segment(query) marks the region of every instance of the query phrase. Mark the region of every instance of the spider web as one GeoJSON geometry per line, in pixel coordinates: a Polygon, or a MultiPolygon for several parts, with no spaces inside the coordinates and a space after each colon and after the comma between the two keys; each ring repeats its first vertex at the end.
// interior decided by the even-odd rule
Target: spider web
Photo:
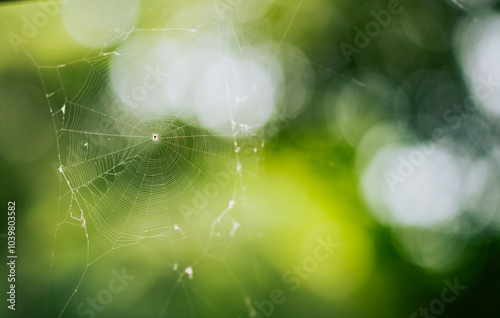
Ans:
{"type": "MultiPolygon", "coordinates": [[[[95,43],[104,43],[101,48],[90,50],[83,58],[57,65],[41,65],[32,57],[40,74],[53,121],[57,141],[60,193],[47,302],[46,316],[79,317],[78,305],[95,292],[90,286],[97,279],[107,279],[105,261],[121,269],[121,262],[114,259],[118,250],[130,249],[129,257],[152,257],[158,260],[169,274],[164,282],[167,287],[159,289],[158,308],[142,309],[141,314],[162,317],[184,312],[186,316],[224,316],[228,314],[195,283],[202,263],[215,261],[214,270],[225,273],[237,296],[239,304],[252,316],[256,314],[250,300],[232,266],[225,259],[240,225],[237,216],[245,206],[245,187],[255,175],[265,147],[264,128],[260,121],[248,123],[237,112],[237,103],[250,97],[254,113],[267,113],[260,105],[260,83],[252,83],[253,91],[239,91],[239,84],[247,80],[245,75],[266,72],[277,75],[276,55],[283,43],[284,35],[279,44],[266,52],[253,50],[238,25],[238,12],[223,20],[212,2],[209,6],[182,12],[180,19],[171,19],[168,28],[139,28],[111,30],[95,43]],[[189,75],[181,74],[185,69],[195,70],[211,62],[219,73],[218,81],[211,89],[221,87],[226,97],[225,105],[210,105],[209,101],[218,100],[220,93],[207,90],[204,96],[190,90],[189,75]],[[160,43],[172,44],[165,50],[203,53],[201,58],[185,59],[182,69],[176,68],[160,43]],[[163,53],[144,53],[143,44],[153,47],[160,45],[163,53]],[[180,94],[180,99],[165,101],[169,94],[180,94]],[[198,246],[196,252],[186,256],[182,251],[198,246]],[[132,96],[134,91],[147,92],[141,96],[132,96]],[[252,61],[240,68],[240,60],[252,61]],[[203,110],[192,107],[209,103],[203,110]],[[68,295],[61,308],[61,295],[68,295]],[[171,85],[176,90],[164,92],[171,85]],[[149,89],[158,83],[162,88],[149,89]],[[173,68],[158,70],[165,65],[173,68]],[[84,256],[79,252],[84,244],[84,256]]],[[[263,96],[277,101],[280,96],[263,96]]]]}

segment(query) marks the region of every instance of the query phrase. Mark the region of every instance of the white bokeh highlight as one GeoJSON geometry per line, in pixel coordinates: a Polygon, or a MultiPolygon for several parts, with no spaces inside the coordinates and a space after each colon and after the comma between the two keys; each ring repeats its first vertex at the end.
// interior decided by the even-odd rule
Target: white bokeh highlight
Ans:
{"type": "Polygon", "coordinates": [[[261,57],[267,52],[253,52],[247,55],[218,40],[214,42],[214,35],[207,32],[192,32],[186,30],[154,39],[147,35],[133,36],[115,51],[110,64],[111,84],[114,91],[120,98],[124,107],[133,112],[141,119],[146,121],[166,115],[173,115],[182,120],[189,122],[196,121],[199,125],[220,135],[231,136],[237,134],[241,136],[251,134],[265,126],[273,117],[276,111],[276,106],[281,100],[283,85],[283,75],[278,63],[269,64],[270,56],[267,60],[261,57]]]}
{"type": "Polygon", "coordinates": [[[416,146],[398,146],[394,145],[384,147],[378,152],[367,166],[361,178],[361,189],[368,204],[372,209],[374,216],[382,223],[389,225],[396,225],[426,227],[431,227],[439,225],[454,218],[460,211],[462,203],[461,198],[460,167],[456,162],[454,156],[444,149],[434,144],[434,148],[423,148],[416,146]]]}
{"type": "Polygon", "coordinates": [[[276,99],[275,94],[277,87],[269,73],[263,66],[251,60],[227,56],[218,56],[212,63],[208,64],[200,74],[199,79],[196,84],[194,109],[203,126],[223,134],[230,133],[234,128],[234,124],[243,133],[263,127],[271,118],[274,112],[276,99]]]}
{"type": "Polygon", "coordinates": [[[455,38],[457,45],[457,55],[470,91],[473,96],[478,101],[480,106],[489,114],[500,116],[500,58],[500,15],[494,13],[484,13],[474,19],[470,18],[463,21],[455,30],[455,38]]]}

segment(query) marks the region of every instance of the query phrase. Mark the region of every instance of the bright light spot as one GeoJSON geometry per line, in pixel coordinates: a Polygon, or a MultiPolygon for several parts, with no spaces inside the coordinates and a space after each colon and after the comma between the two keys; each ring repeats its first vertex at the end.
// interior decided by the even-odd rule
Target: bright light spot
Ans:
{"type": "Polygon", "coordinates": [[[462,233],[473,234],[483,231],[486,227],[495,228],[499,228],[500,214],[499,212],[500,200],[498,195],[500,187],[500,183],[497,175],[494,171],[498,164],[498,160],[489,158],[476,161],[469,161],[464,164],[463,173],[463,192],[464,208],[468,214],[469,223],[463,226],[462,233]]]}
{"type": "Polygon", "coordinates": [[[240,127],[248,127],[245,132],[258,129],[265,125],[271,118],[275,110],[276,94],[280,78],[274,79],[264,66],[250,59],[240,59],[235,56],[215,54],[213,60],[200,72],[199,79],[195,88],[195,99],[194,110],[201,120],[201,124],[222,134],[230,134],[232,130],[232,121],[236,122],[240,127]]]}
{"type": "Polygon", "coordinates": [[[455,36],[458,43],[458,49],[457,53],[470,90],[472,94],[475,98],[464,101],[465,107],[473,107],[478,103],[488,112],[495,115],[500,116],[500,59],[498,58],[500,55],[500,15],[491,13],[485,14],[477,21],[470,19],[463,21],[455,31],[455,36]]]}
{"type": "Polygon", "coordinates": [[[230,233],[230,236],[233,236],[238,228],[240,227],[240,224],[237,222],[233,220],[232,221],[232,226],[233,226],[230,233]]]}
{"type": "Polygon", "coordinates": [[[368,165],[362,176],[362,191],[368,203],[372,208],[376,218],[383,223],[391,225],[400,224],[398,225],[431,227],[452,219],[460,210],[462,202],[461,197],[460,176],[462,172],[453,155],[436,145],[423,145],[419,147],[406,147],[388,146],[380,150],[368,165]]]}
{"type": "Polygon", "coordinates": [[[185,273],[188,274],[190,279],[192,279],[193,275],[193,268],[190,266],[185,269],[185,273]]]}
{"type": "MultiPolygon", "coordinates": [[[[182,112],[181,118],[188,119],[190,112],[184,108],[191,104],[187,98],[189,96],[188,86],[194,79],[194,74],[185,53],[193,46],[189,43],[195,41],[187,36],[182,40],[174,38],[163,38],[154,40],[144,34],[140,33],[130,37],[119,49],[120,55],[114,56],[110,65],[111,83],[114,90],[121,99],[125,106],[136,113],[137,117],[149,121],[152,116],[182,112]]],[[[194,64],[195,60],[190,62],[194,64]]]]}
{"type": "Polygon", "coordinates": [[[62,23],[67,32],[72,36],[74,40],[83,45],[89,47],[97,47],[108,46],[115,43],[121,38],[106,39],[105,35],[112,32],[116,33],[119,29],[123,30],[123,36],[133,28],[139,16],[140,1],[130,0],[109,0],[105,1],[95,0],[71,0],[64,3],[61,8],[61,13],[62,23]]]}
{"type": "Polygon", "coordinates": [[[190,122],[195,121],[204,127],[231,138],[236,133],[244,136],[261,128],[275,115],[275,106],[280,99],[283,82],[282,70],[277,63],[272,63],[271,68],[265,58],[266,52],[257,52],[260,48],[254,48],[251,54],[243,56],[228,43],[214,43],[212,31],[201,31],[193,34],[184,33],[182,37],[174,33],[152,39],[144,34],[133,34],[118,50],[121,54],[113,56],[110,68],[112,87],[124,104],[141,119],[150,120],[152,116],[178,114],[180,119],[190,122]],[[221,46],[225,47],[223,55],[220,51],[221,46]]]}

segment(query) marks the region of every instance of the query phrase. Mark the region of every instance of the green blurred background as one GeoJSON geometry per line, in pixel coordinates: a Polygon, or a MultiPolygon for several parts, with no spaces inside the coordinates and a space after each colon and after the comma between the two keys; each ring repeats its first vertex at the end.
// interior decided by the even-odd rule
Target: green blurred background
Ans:
{"type": "MultiPolygon", "coordinates": [[[[0,4],[0,166],[2,178],[2,202],[17,201],[17,299],[15,312],[8,310],[6,300],[0,308],[1,317],[87,317],[77,307],[108,288],[114,272],[124,270],[134,278],[101,309],[92,312],[98,317],[426,317],[419,309],[432,307],[428,317],[492,317],[500,312],[499,295],[500,157],[498,103],[495,78],[500,78],[500,26],[497,1],[447,1],[443,0],[383,1],[308,0],[216,1],[140,1],[139,11],[130,13],[133,1],[88,1],[72,1],[86,10],[56,10],[52,17],[38,1],[7,1],[0,4]],[[99,242],[88,244],[83,226],[68,216],[58,157],[73,149],[56,149],[56,132],[44,88],[59,85],[57,78],[41,78],[36,64],[56,66],[118,50],[128,37],[124,19],[137,29],[194,28],[200,32],[215,27],[231,29],[238,52],[262,50],[271,72],[275,61],[281,69],[280,85],[273,115],[252,137],[240,137],[244,177],[224,194],[236,199],[236,206],[228,213],[239,226],[230,236],[231,225],[219,241],[210,235],[210,221],[199,233],[177,240],[145,238],[124,247],[99,242]],[[319,261],[295,291],[282,277],[314,255],[319,238],[329,238],[337,244],[326,261],[319,261]],[[33,37],[13,45],[13,33],[22,37],[25,23],[41,12],[47,13],[33,37]],[[403,160],[422,147],[433,149],[403,177],[397,175],[403,160]],[[468,287],[449,303],[443,302],[443,290],[455,281],[468,287]],[[284,302],[269,304],[274,290],[282,290],[284,302]],[[480,94],[481,77],[494,83],[486,87],[487,99],[480,94]],[[462,107],[469,96],[474,96],[472,107],[462,107]],[[373,34],[360,37],[359,29],[366,34],[371,22],[373,34]],[[432,136],[438,128],[444,137],[437,140],[432,136]],[[251,157],[255,145],[259,145],[259,156],[251,157]],[[345,47],[354,51],[346,58],[345,47]]],[[[88,70],[78,66],[62,78],[68,87],[83,87],[88,70]]],[[[6,216],[0,218],[1,255],[6,255],[6,216]]],[[[3,294],[7,291],[7,266],[0,267],[3,294]]],[[[105,84],[91,83],[98,91],[105,84]]]]}

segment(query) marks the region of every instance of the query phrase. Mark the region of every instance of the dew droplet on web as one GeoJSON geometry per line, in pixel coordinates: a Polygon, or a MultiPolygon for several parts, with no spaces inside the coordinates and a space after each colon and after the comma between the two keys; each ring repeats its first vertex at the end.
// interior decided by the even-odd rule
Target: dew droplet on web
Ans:
{"type": "Polygon", "coordinates": [[[192,279],[193,277],[193,268],[190,266],[185,269],[185,273],[188,274],[189,278],[192,279]]]}
{"type": "Polygon", "coordinates": [[[230,233],[230,236],[234,236],[235,233],[240,226],[241,225],[237,222],[233,220],[232,219],[232,224],[233,226],[230,233]]]}

